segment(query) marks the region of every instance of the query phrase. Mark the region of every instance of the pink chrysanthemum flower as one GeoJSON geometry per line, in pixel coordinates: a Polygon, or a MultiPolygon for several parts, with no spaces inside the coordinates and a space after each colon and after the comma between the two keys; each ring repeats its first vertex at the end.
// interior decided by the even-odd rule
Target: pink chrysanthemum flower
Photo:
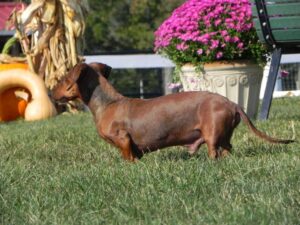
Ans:
{"type": "Polygon", "coordinates": [[[263,59],[265,51],[261,43],[259,43],[253,24],[250,0],[186,0],[181,6],[174,10],[171,16],[163,22],[155,32],[155,37],[154,50],[158,52],[166,55],[177,64],[192,63],[196,64],[200,62],[210,62],[216,60],[239,59],[237,58],[250,59],[260,58],[263,59]],[[261,49],[260,53],[257,49],[261,49]],[[251,51],[252,48],[256,51],[251,51]]]}

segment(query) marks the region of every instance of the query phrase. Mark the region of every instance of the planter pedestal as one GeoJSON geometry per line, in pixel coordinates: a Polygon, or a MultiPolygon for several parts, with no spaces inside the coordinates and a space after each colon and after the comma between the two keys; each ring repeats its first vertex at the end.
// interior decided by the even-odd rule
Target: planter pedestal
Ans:
{"type": "Polygon", "coordinates": [[[222,62],[206,64],[205,63],[203,71],[199,72],[195,72],[195,68],[191,65],[185,65],[181,68],[180,77],[184,91],[208,91],[220,94],[226,97],[232,101],[240,105],[248,115],[251,118],[255,118],[258,109],[260,88],[263,74],[263,68],[262,68],[256,64],[246,61],[235,61],[233,62],[222,62]]]}

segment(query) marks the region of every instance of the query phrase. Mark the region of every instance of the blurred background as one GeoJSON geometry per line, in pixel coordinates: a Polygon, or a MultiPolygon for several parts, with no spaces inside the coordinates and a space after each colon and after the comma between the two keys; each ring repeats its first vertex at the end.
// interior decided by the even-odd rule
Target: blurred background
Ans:
{"type": "MultiPolygon", "coordinates": [[[[116,88],[119,91],[126,96],[134,97],[149,98],[163,95],[173,92],[168,87],[168,83],[172,82],[171,75],[174,71],[174,65],[166,59],[158,55],[153,55],[154,32],[165,19],[169,17],[172,11],[184,2],[183,0],[88,0],[90,9],[86,22],[85,42],[84,53],[88,61],[98,61],[106,63],[112,66],[113,70],[109,79],[116,88]]],[[[299,90],[300,86],[299,82],[300,76],[299,64],[294,59],[290,62],[287,58],[282,66],[285,76],[281,76],[282,72],[280,72],[276,85],[275,91],[292,91],[299,90]]],[[[15,32],[5,26],[6,20],[15,7],[20,8],[24,4],[28,5],[31,1],[0,1],[0,50],[8,38],[12,36],[15,32]]],[[[16,55],[21,51],[19,46],[14,46],[11,50],[11,55],[16,55]]],[[[264,87],[262,87],[262,92],[264,91],[264,87]]]]}

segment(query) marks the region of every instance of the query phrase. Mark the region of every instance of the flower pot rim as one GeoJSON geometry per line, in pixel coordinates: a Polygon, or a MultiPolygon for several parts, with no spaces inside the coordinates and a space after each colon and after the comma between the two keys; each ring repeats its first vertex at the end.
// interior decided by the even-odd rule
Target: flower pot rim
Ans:
{"type": "MultiPolygon", "coordinates": [[[[217,67],[243,67],[256,66],[261,67],[259,64],[254,62],[250,60],[223,60],[219,61],[211,62],[207,63],[203,63],[203,68],[205,69],[209,69],[217,67]]],[[[187,63],[183,65],[182,64],[181,68],[196,67],[194,64],[190,63],[187,63]]]]}

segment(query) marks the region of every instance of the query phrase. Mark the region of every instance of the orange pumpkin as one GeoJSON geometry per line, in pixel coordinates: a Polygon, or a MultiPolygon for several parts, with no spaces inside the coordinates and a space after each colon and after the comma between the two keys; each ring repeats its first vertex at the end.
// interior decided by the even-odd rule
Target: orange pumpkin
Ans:
{"type": "Polygon", "coordinates": [[[19,96],[23,99],[27,100],[28,103],[25,110],[24,119],[27,121],[46,119],[56,115],[56,111],[55,107],[49,98],[47,89],[42,79],[35,74],[27,70],[21,69],[9,69],[11,70],[0,71],[0,94],[4,93],[8,90],[13,89],[15,95],[2,97],[2,100],[0,100],[0,106],[3,102],[2,110],[2,114],[6,114],[6,110],[10,116],[16,108],[11,106],[17,106],[17,108],[20,108],[20,113],[24,112],[24,102],[18,100],[19,96]],[[21,90],[25,88],[25,92],[21,90]],[[17,98],[17,100],[15,103],[15,98],[17,98]],[[8,110],[12,110],[11,112],[8,110]]]}
{"type": "MultiPolygon", "coordinates": [[[[21,91],[28,95],[29,97],[29,92],[18,87],[14,87],[7,90],[6,90],[0,94],[0,121],[9,121],[14,120],[20,117],[24,117],[25,110],[28,102],[28,100],[16,95],[16,91],[21,91]]],[[[28,65],[27,64],[19,63],[13,63],[9,64],[0,64],[0,71],[3,70],[7,70],[17,68],[28,69],[28,65]]]]}
{"type": "Polygon", "coordinates": [[[25,112],[26,107],[28,103],[26,100],[22,99],[20,99],[20,101],[18,103],[18,112],[20,116],[24,118],[25,112]]]}
{"type": "Polygon", "coordinates": [[[24,99],[20,97],[16,96],[16,91],[21,90],[18,88],[12,88],[5,91],[1,94],[0,95],[0,121],[9,121],[14,120],[20,117],[24,117],[25,110],[28,102],[24,99]]]}

